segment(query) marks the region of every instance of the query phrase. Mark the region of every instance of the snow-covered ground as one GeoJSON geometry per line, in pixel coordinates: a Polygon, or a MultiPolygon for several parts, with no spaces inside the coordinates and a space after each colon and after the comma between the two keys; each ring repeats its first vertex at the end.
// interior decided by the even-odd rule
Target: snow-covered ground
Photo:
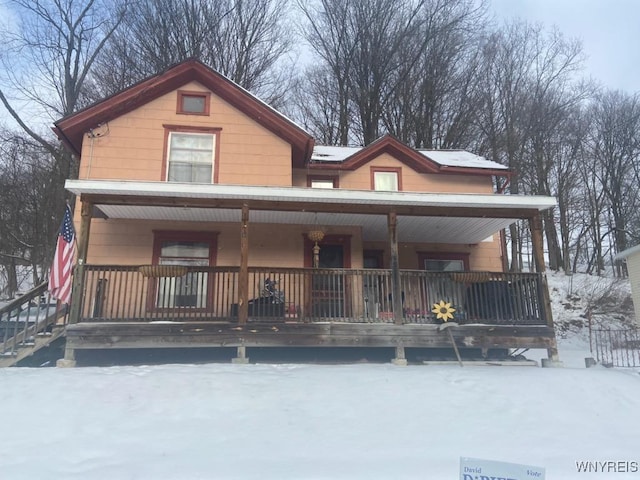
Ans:
{"type": "MultiPolygon", "coordinates": [[[[219,364],[26,369],[0,369],[0,478],[22,479],[458,479],[459,457],[472,457],[545,467],[547,480],[589,479],[640,479],[640,376],[637,369],[584,368],[584,357],[590,356],[584,335],[568,329],[560,340],[560,352],[565,368],[422,366],[398,367],[386,364],[323,365],[259,364],[243,365],[219,364]],[[606,473],[580,473],[575,462],[619,462],[606,473]]],[[[567,323],[580,318],[578,307],[564,308],[567,323]]],[[[563,289],[563,279],[551,278],[552,289],[563,289]]]]}
{"type": "Polygon", "coordinates": [[[558,369],[523,367],[396,366],[379,364],[335,365],[246,365],[213,364],[63,369],[5,369],[0,371],[0,404],[4,413],[0,426],[0,478],[13,479],[439,479],[457,478],[459,456],[469,456],[546,467],[548,480],[592,478],[638,479],[640,473],[586,474],[577,472],[576,461],[640,461],[640,375],[635,371],[575,366],[558,369]]]}

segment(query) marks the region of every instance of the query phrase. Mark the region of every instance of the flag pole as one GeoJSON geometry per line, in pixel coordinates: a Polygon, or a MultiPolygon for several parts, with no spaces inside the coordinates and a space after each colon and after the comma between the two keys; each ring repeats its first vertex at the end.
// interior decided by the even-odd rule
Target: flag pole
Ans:
{"type": "Polygon", "coordinates": [[[57,237],[56,246],[49,275],[48,289],[52,297],[64,304],[70,304],[72,278],[72,271],[75,253],[76,253],[75,230],[73,224],[70,206],[66,205],[61,225],[57,237]]]}

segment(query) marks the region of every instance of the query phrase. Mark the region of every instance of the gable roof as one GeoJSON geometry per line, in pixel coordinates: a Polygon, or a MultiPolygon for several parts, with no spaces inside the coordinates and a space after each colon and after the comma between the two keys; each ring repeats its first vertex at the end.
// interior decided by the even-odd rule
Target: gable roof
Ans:
{"type": "Polygon", "coordinates": [[[391,135],[386,135],[365,147],[351,147],[315,146],[312,154],[310,166],[317,169],[348,170],[353,170],[358,168],[384,153],[389,154],[410,167],[420,173],[473,174],[507,176],[512,175],[508,167],[463,150],[416,150],[404,144],[391,135]]]}
{"type": "Polygon", "coordinates": [[[191,59],[178,64],[161,73],[140,82],[116,94],[55,122],[53,130],[60,139],[76,153],[80,154],[84,133],[93,128],[129,112],[192,81],[196,81],[276,135],[292,145],[292,163],[297,166],[303,166],[311,156],[314,143],[313,137],[292,121],[226,77],[211,69],[195,59],[191,59]]]}

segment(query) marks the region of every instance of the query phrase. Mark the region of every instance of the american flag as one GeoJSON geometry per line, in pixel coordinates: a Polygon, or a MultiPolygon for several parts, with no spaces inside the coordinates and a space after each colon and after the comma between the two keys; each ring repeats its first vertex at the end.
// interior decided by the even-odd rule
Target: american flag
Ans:
{"type": "Polygon", "coordinates": [[[71,276],[76,247],[75,236],[75,232],[72,221],[70,208],[67,204],[64,215],[62,224],[58,234],[57,243],[49,278],[49,290],[52,296],[64,304],[69,304],[71,295],[71,276]]]}

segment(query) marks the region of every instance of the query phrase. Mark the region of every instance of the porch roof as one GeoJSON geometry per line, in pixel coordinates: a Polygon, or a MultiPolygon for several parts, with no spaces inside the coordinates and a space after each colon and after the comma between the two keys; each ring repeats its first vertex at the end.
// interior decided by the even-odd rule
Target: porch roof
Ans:
{"type": "Polygon", "coordinates": [[[399,241],[416,241],[440,243],[478,243],[517,220],[531,218],[541,211],[557,205],[554,197],[538,196],[402,192],[387,192],[335,189],[316,189],[289,187],[195,184],[156,182],[90,180],[67,180],[66,188],[86,201],[92,203],[108,218],[149,219],[176,221],[240,222],[241,205],[247,204],[251,212],[250,222],[264,223],[336,226],[362,226],[364,240],[381,241],[387,238],[386,214],[392,211],[397,212],[399,241]]]}

